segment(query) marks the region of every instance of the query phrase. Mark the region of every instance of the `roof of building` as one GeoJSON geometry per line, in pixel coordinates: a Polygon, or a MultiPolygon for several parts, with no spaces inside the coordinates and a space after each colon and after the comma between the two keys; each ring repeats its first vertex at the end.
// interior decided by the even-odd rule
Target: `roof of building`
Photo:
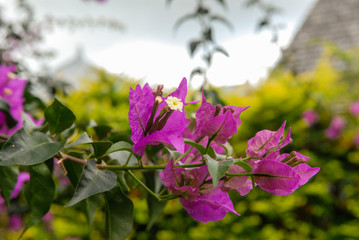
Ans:
{"type": "Polygon", "coordinates": [[[288,48],[284,51],[283,56],[281,61],[285,68],[289,69],[296,73],[300,73],[306,71],[314,69],[317,61],[322,54],[323,48],[318,42],[325,40],[336,44],[339,48],[346,49],[355,47],[359,49],[359,0],[318,0],[317,2],[309,13],[303,24],[296,34],[288,48]]]}

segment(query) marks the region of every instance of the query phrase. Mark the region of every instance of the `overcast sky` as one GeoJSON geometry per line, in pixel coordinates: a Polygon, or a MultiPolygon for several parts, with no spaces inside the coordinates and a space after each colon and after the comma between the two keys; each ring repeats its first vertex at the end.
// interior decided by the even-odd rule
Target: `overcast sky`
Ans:
{"type": "MultiPolygon", "coordinates": [[[[115,73],[125,73],[136,78],[143,78],[152,84],[165,84],[169,86],[176,86],[183,77],[189,77],[191,70],[199,65],[204,65],[200,58],[190,59],[187,49],[187,41],[199,36],[199,27],[195,21],[189,21],[180,27],[178,31],[174,32],[173,27],[176,21],[185,14],[194,10],[196,0],[173,0],[171,5],[167,5],[165,0],[109,0],[105,3],[98,3],[93,1],[73,0],[28,0],[33,4],[36,16],[41,19],[49,15],[59,18],[77,17],[81,18],[89,16],[93,18],[103,17],[116,19],[125,26],[125,31],[117,31],[101,27],[88,27],[73,29],[58,26],[54,30],[45,32],[47,37],[43,49],[50,48],[56,51],[57,55],[50,65],[56,67],[74,57],[77,46],[83,46],[86,59],[91,63],[115,73]]],[[[285,47],[301,24],[316,0],[271,0],[282,9],[281,14],[273,19],[278,23],[283,23],[287,26],[279,32],[279,46],[270,43],[271,35],[270,31],[256,32],[255,27],[261,13],[255,9],[248,9],[243,6],[243,1],[237,0],[227,0],[229,10],[225,10],[216,4],[212,4],[212,11],[226,16],[235,28],[232,32],[220,24],[215,24],[215,35],[217,40],[230,54],[229,58],[216,54],[208,75],[211,83],[217,86],[240,84],[249,81],[254,83],[266,75],[268,69],[275,64],[280,55],[279,47],[285,47]]],[[[0,0],[1,4],[9,4],[9,0],[0,0]]]]}

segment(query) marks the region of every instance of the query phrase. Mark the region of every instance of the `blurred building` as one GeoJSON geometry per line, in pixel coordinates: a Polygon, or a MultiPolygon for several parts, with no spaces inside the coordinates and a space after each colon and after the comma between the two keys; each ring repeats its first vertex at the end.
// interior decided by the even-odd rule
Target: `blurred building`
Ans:
{"type": "MultiPolygon", "coordinates": [[[[317,2],[311,10],[303,24],[296,34],[288,48],[284,51],[281,63],[286,68],[291,70],[295,73],[300,73],[306,71],[313,70],[319,58],[323,52],[323,47],[321,43],[325,41],[333,43],[337,46],[342,49],[359,48],[359,0],[318,0],[317,2]]],[[[344,67],[343,62],[335,62],[335,66],[340,69],[344,67]]]]}
{"type": "Polygon", "coordinates": [[[58,67],[55,71],[55,79],[58,79],[62,81],[72,88],[78,88],[82,79],[96,79],[97,75],[95,71],[95,65],[91,64],[84,56],[84,51],[82,47],[77,47],[74,57],[58,67]]]}

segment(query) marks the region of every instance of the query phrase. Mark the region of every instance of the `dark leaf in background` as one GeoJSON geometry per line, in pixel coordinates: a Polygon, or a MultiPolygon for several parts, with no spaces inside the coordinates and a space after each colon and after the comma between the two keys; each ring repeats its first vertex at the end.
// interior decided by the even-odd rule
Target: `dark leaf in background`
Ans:
{"type": "Polygon", "coordinates": [[[55,192],[55,184],[52,178],[52,176],[49,170],[45,164],[41,162],[41,164],[34,165],[29,167],[30,180],[26,186],[25,191],[25,196],[29,206],[30,210],[30,215],[28,219],[24,229],[20,237],[24,234],[27,229],[41,221],[43,217],[49,210],[54,198],[55,192]]]}
{"type": "Polygon", "coordinates": [[[189,13],[191,14],[187,14],[183,16],[179,19],[177,21],[174,26],[174,29],[175,31],[186,21],[197,17],[199,15],[196,13],[189,13]]]}
{"type": "MultiPolygon", "coordinates": [[[[151,195],[147,193],[147,201],[149,217],[149,220],[147,224],[147,230],[150,230],[153,225],[160,216],[167,202],[166,201],[162,202],[159,201],[151,195]]],[[[159,176],[159,172],[157,171],[148,171],[143,173],[145,180],[146,184],[153,192],[158,193],[162,185],[161,180],[159,176]]]]}
{"type": "Polygon", "coordinates": [[[203,60],[208,64],[206,65],[210,66],[212,62],[212,54],[210,53],[203,55],[203,60]]]}
{"type": "Polygon", "coordinates": [[[203,33],[203,39],[208,41],[211,42],[213,41],[213,32],[212,28],[208,27],[210,28],[205,29],[203,33]]]}
{"type": "Polygon", "coordinates": [[[228,53],[224,48],[220,47],[215,47],[214,50],[214,52],[219,52],[228,57],[229,57],[229,54],[228,53]]]}
{"type": "Polygon", "coordinates": [[[111,132],[112,128],[108,126],[96,126],[92,128],[94,129],[99,140],[107,139],[109,136],[111,132]]]}
{"type": "Polygon", "coordinates": [[[108,191],[115,187],[117,181],[116,178],[116,174],[111,171],[107,170],[101,170],[97,169],[96,163],[93,159],[89,159],[85,167],[80,180],[77,186],[73,197],[70,202],[66,204],[66,207],[72,206],[77,203],[95,194],[108,191]]]}
{"type": "Polygon", "coordinates": [[[197,68],[196,68],[193,70],[192,71],[190,75],[190,79],[191,79],[196,75],[202,75],[205,71],[205,70],[199,67],[197,68]]]}
{"type": "Polygon", "coordinates": [[[49,129],[51,134],[57,134],[71,127],[74,122],[76,118],[72,111],[65,106],[55,98],[53,103],[45,110],[45,118],[49,125],[49,129]]]}
{"type": "Polygon", "coordinates": [[[18,167],[14,166],[0,166],[0,186],[1,192],[0,190],[1,195],[4,199],[7,206],[8,207],[9,207],[10,201],[10,197],[16,185],[19,171],[18,172],[18,167]]]}
{"type": "Polygon", "coordinates": [[[66,141],[58,142],[51,142],[47,135],[39,132],[34,132],[30,134],[25,130],[21,128],[14,133],[7,141],[3,147],[0,153],[0,166],[17,165],[32,165],[37,164],[43,162],[52,157],[56,155],[65,145],[66,141]]]}
{"type": "Polygon", "coordinates": [[[66,175],[69,179],[71,183],[74,188],[78,185],[83,170],[83,166],[79,164],[75,163],[71,161],[63,161],[63,163],[67,171],[67,175],[66,175]]]}
{"type": "Polygon", "coordinates": [[[119,187],[117,187],[112,190],[105,193],[106,205],[106,224],[107,228],[108,236],[110,240],[121,240],[126,238],[130,233],[132,229],[133,223],[133,204],[131,200],[123,193],[119,187]]]}
{"type": "Polygon", "coordinates": [[[202,42],[202,40],[194,40],[190,42],[189,44],[190,50],[190,54],[192,58],[194,54],[198,47],[202,42]]]}
{"type": "Polygon", "coordinates": [[[69,144],[66,145],[67,149],[69,147],[77,146],[78,145],[87,144],[92,142],[92,140],[85,131],[82,135],[73,142],[69,144]]]}
{"type": "Polygon", "coordinates": [[[87,211],[86,216],[90,227],[92,225],[96,211],[103,206],[104,203],[103,196],[102,194],[95,194],[97,195],[93,195],[86,199],[87,211]]]}
{"type": "Polygon", "coordinates": [[[226,1],[224,0],[217,0],[217,2],[223,6],[225,8],[227,8],[228,7],[226,1]]]}
{"type": "Polygon", "coordinates": [[[234,26],[225,18],[221,16],[217,15],[212,15],[210,18],[211,21],[217,21],[222,23],[226,26],[227,26],[228,29],[232,31],[234,30],[234,26]]]}
{"type": "Polygon", "coordinates": [[[108,150],[112,145],[112,142],[108,141],[101,141],[97,142],[92,142],[91,145],[93,149],[93,157],[98,158],[99,158],[105,155],[108,150]]]}

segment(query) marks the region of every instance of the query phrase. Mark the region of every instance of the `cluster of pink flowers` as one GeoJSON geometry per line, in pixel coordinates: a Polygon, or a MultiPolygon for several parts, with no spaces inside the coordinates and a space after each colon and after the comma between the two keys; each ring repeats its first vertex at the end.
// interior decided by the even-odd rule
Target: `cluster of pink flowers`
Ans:
{"type": "Polygon", "coordinates": [[[4,100],[8,103],[10,107],[9,111],[14,120],[18,122],[16,126],[9,128],[6,123],[6,117],[4,113],[0,112],[0,133],[5,134],[11,135],[15,130],[19,129],[22,125],[22,117],[21,115],[23,111],[23,104],[25,100],[23,96],[26,83],[26,80],[18,79],[14,73],[15,69],[15,65],[8,67],[5,65],[0,65],[0,99],[4,100]]]}
{"type": "Polygon", "coordinates": [[[236,133],[241,122],[240,114],[249,107],[221,106],[214,106],[208,102],[203,93],[201,107],[196,111],[195,122],[186,118],[184,107],[188,104],[185,100],[187,93],[187,80],[183,79],[177,90],[163,98],[162,90],[163,86],[153,89],[147,84],[142,88],[138,85],[135,90],[131,89],[129,97],[130,104],[129,117],[129,123],[132,129],[131,139],[134,143],[133,152],[139,155],[143,155],[147,145],[155,145],[162,144],[181,153],[187,153],[177,160],[171,159],[166,163],[166,167],[160,174],[163,185],[174,194],[180,195],[180,201],[188,214],[198,221],[205,222],[221,220],[229,211],[237,215],[227,191],[236,190],[241,196],[248,194],[255,185],[270,193],[278,195],[288,195],[304,184],[319,171],[319,168],[313,168],[306,164],[309,158],[297,152],[281,153],[282,149],[292,141],[289,130],[286,136],[284,134],[286,122],[276,131],[262,130],[249,140],[245,158],[239,160],[247,164],[251,171],[235,164],[230,167],[225,175],[223,175],[215,184],[209,172],[208,166],[199,150],[184,143],[184,138],[188,138],[203,146],[207,151],[210,147],[220,154],[225,150],[221,147],[236,133]],[[182,164],[198,164],[198,167],[182,168],[182,164]],[[253,176],[253,182],[249,177],[253,176]]]}

